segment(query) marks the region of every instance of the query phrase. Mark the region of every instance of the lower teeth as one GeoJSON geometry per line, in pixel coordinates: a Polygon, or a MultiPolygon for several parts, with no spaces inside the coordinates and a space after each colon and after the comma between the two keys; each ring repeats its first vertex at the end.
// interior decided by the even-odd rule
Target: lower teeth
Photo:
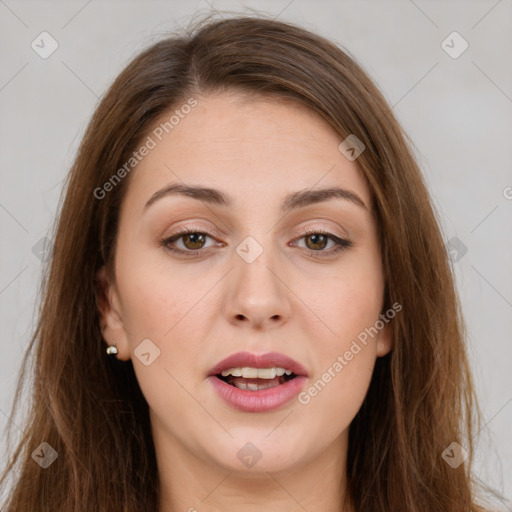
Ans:
{"type": "Polygon", "coordinates": [[[268,384],[264,384],[260,385],[252,383],[237,382],[237,383],[232,384],[233,386],[243,390],[256,391],[264,389],[272,388],[277,386],[281,384],[277,383],[275,383],[269,382],[268,384]]]}
{"type": "Polygon", "coordinates": [[[262,382],[262,379],[258,379],[260,382],[253,382],[257,379],[227,378],[229,379],[222,378],[223,381],[232,386],[242,390],[257,391],[276,387],[287,382],[289,380],[294,377],[283,377],[285,376],[272,379],[270,379],[266,382],[262,382]]]}

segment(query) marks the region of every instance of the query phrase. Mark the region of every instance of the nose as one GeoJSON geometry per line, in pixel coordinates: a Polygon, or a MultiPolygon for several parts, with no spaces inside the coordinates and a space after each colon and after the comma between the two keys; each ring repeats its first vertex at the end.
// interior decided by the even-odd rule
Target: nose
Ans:
{"type": "Polygon", "coordinates": [[[239,327],[245,325],[254,329],[263,330],[269,328],[276,328],[288,322],[291,308],[290,299],[291,292],[283,268],[277,263],[277,259],[272,257],[270,249],[266,248],[253,262],[248,262],[235,253],[233,257],[234,268],[231,272],[226,285],[228,290],[225,296],[224,312],[229,322],[239,327]]]}

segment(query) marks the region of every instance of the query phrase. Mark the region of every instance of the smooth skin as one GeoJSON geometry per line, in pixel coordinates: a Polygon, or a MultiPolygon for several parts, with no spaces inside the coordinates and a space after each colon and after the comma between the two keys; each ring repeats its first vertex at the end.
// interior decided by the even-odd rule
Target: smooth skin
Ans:
{"type": "Polygon", "coordinates": [[[314,384],[349,348],[356,336],[377,321],[383,309],[384,279],[375,219],[371,212],[370,190],[358,167],[337,149],[342,139],[317,115],[289,101],[244,97],[232,92],[196,97],[199,103],[133,170],[121,210],[115,258],[115,280],[109,280],[103,267],[98,275],[106,287],[105,305],[101,307],[101,328],[107,344],[117,344],[119,360],[132,360],[140,387],[149,405],[161,488],[159,512],[265,511],[339,512],[344,488],[349,425],[363,403],[377,357],[387,354],[392,349],[392,322],[386,325],[307,405],[295,399],[275,411],[263,413],[239,412],[222,401],[207,378],[210,368],[233,352],[281,352],[304,365],[309,375],[304,391],[314,384]],[[358,196],[366,207],[340,197],[281,213],[281,203],[289,193],[340,186],[358,196]],[[174,183],[215,188],[232,198],[231,207],[179,195],[165,195],[145,206],[154,193],[174,183]],[[264,251],[250,264],[235,249],[250,235],[264,251]],[[161,353],[149,366],[142,363],[133,351],[148,338],[161,353]],[[249,469],[236,454],[249,442],[256,446],[262,457],[249,469]],[[335,255],[336,242],[303,233],[326,232],[353,244],[335,255]],[[201,234],[163,243],[182,228],[201,234]],[[173,253],[168,246],[183,252],[173,253]]]}

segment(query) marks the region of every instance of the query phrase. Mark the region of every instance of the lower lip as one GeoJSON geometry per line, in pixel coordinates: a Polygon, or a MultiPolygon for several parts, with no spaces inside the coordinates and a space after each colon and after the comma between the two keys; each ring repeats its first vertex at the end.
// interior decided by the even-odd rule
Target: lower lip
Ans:
{"type": "Polygon", "coordinates": [[[231,385],[212,375],[208,378],[222,399],[231,406],[236,409],[246,412],[263,412],[275,410],[281,407],[293,399],[302,389],[307,379],[305,376],[298,376],[293,379],[274,387],[256,391],[243,390],[231,385]]]}

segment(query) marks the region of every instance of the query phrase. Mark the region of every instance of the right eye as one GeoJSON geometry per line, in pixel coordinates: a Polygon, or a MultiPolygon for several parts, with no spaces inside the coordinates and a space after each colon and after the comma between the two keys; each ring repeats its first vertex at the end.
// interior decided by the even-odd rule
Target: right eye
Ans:
{"type": "Polygon", "coordinates": [[[189,256],[199,255],[200,253],[204,253],[203,249],[207,238],[214,238],[207,233],[192,229],[184,229],[162,240],[161,243],[164,247],[171,251],[182,255],[189,256]],[[184,248],[177,248],[175,242],[181,240],[184,248]]]}

